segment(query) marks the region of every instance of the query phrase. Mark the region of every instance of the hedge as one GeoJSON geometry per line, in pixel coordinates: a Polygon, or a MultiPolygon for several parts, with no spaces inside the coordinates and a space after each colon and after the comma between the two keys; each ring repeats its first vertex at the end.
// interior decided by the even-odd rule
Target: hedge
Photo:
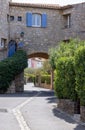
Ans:
{"type": "Polygon", "coordinates": [[[28,82],[34,82],[35,84],[35,80],[36,76],[33,74],[28,74],[28,78],[27,76],[28,82]]]}
{"type": "Polygon", "coordinates": [[[20,74],[23,70],[23,69],[27,67],[27,57],[26,53],[22,50],[18,50],[12,57],[8,58],[7,58],[3,61],[0,62],[0,92],[4,92],[7,91],[7,90],[10,85],[12,80],[14,80],[16,75],[20,74]]]}
{"type": "Polygon", "coordinates": [[[81,105],[84,105],[85,107],[85,45],[84,47],[82,46],[80,47],[79,47],[75,54],[75,66],[76,80],[76,90],[79,96],[81,105]]]}
{"type": "Polygon", "coordinates": [[[74,63],[74,59],[72,57],[68,58],[67,57],[63,57],[59,59],[58,60],[56,64],[56,72],[55,85],[55,89],[56,95],[57,95],[59,99],[70,99],[74,100],[75,98],[75,78],[74,63]]]}
{"type": "Polygon", "coordinates": [[[51,80],[51,76],[49,75],[42,75],[41,78],[41,83],[43,83],[50,84],[51,80]]]}

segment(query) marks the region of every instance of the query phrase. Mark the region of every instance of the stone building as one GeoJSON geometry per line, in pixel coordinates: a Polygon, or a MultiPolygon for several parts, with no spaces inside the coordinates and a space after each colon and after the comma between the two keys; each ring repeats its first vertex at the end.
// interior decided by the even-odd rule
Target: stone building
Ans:
{"type": "Polygon", "coordinates": [[[78,38],[84,40],[85,38],[85,3],[83,3],[71,5],[64,6],[62,7],[58,5],[52,5],[36,4],[16,3],[11,2],[11,0],[6,0],[4,1],[0,0],[0,26],[0,60],[4,59],[7,55],[7,48],[8,44],[11,39],[15,40],[18,43],[23,42],[24,44],[24,48],[27,52],[29,57],[36,55],[38,56],[38,54],[42,57],[47,57],[48,52],[49,48],[54,47],[61,41],[67,41],[71,38],[78,38]]]}
{"type": "MultiPolygon", "coordinates": [[[[85,2],[83,3],[71,5],[64,6],[62,7],[58,5],[53,5],[35,4],[17,3],[13,3],[12,0],[0,0],[0,61],[4,59],[8,56],[9,47],[8,46],[11,40],[15,41],[17,44],[18,45],[22,43],[24,44],[23,49],[27,52],[28,56],[28,58],[37,57],[48,58],[48,52],[49,48],[57,46],[57,44],[61,41],[65,41],[65,42],[69,41],[70,38],[78,38],[82,40],[85,40],[85,2]]],[[[24,87],[24,81],[23,76],[24,78],[24,74],[22,71],[22,73],[16,76],[14,81],[12,81],[11,85],[8,90],[8,93],[23,92],[24,87]]],[[[84,113],[85,113],[85,109],[83,109],[81,114],[82,116],[81,117],[85,120],[83,112],[84,113]]],[[[53,78],[51,78],[51,89],[53,85],[53,78]]]]}
{"type": "Polygon", "coordinates": [[[9,39],[9,26],[8,19],[7,19],[9,15],[9,0],[4,0],[6,1],[0,0],[0,60],[5,59],[3,58],[7,57],[7,46],[9,39]]]}

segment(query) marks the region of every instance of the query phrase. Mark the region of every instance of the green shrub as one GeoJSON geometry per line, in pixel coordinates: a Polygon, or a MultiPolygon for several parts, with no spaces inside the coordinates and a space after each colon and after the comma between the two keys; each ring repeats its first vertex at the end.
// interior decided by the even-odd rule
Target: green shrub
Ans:
{"type": "Polygon", "coordinates": [[[35,82],[35,75],[33,74],[28,74],[28,81],[31,82],[35,82]]]}
{"type": "Polygon", "coordinates": [[[56,68],[56,63],[59,58],[64,57],[74,57],[76,49],[80,46],[85,46],[85,41],[81,41],[77,39],[71,39],[69,42],[69,43],[62,42],[58,44],[55,48],[51,48],[49,51],[49,60],[50,64],[54,71],[56,68]]]}
{"type": "Polygon", "coordinates": [[[75,76],[74,65],[74,61],[72,57],[69,58],[63,57],[59,59],[58,60],[56,64],[56,70],[55,85],[55,91],[58,97],[58,98],[62,99],[60,98],[66,99],[70,99],[74,100],[75,98],[75,76]]]}
{"type": "Polygon", "coordinates": [[[42,75],[41,78],[41,83],[43,83],[50,84],[51,79],[50,75],[42,75]]]}
{"type": "Polygon", "coordinates": [[[10,85],[12,80],[14,80],[16,75],[20,74],[23,70],[23,69],[27,67],[27,57],[26,53],[22,50],[18,50],[12,57],[8,58],[7,58],[3,61],[0,62],[0,92],[4,92],[7,91],[7,90],[10,85]]]}
{"type": "Polygon", "coordinates": [[[75,66],[76,80],[76,91],[77,91],[80,98],[81,105],[84,105],[85,107],[85,47],[81,46],[80,46],[76,52],[75,55],[75,66]]]}

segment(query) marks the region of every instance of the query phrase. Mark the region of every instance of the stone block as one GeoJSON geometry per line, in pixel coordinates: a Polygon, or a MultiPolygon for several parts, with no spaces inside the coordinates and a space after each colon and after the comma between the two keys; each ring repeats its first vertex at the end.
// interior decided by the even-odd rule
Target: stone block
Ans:
{"type": "Polygon", "coordinates": [[[80,109],[80,115],[81,121],[85,123],[85,106],[81,106],[80,109]]]}
{"type": "Polygon", "coordinates": [[[74,113],[74,102],[70,101],[72,100],[66,99],[59,99],[58,105],[58,109],[59,108],[63,111],[71,115],[75,114],[74,113]]]}

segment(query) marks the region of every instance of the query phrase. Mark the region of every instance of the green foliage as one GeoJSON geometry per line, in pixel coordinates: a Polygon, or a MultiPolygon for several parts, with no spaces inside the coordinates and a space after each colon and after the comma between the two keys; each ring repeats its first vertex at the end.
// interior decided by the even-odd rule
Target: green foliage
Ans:
{"type": "Polygon", "coordinates": [[[41,78],[41,83],[43,83],[50,84],[51,80],[51,79],[50,75],[42,75],[41,78]]]}
{"type": "Polygon", "coordinates": [[[38,83],[39,78],[38,80],[39,76],[41,79],[41,83],[45,83],[50,84],[50,80],[51,80],[50,76],[49,72],[50,74],[50,68],[51,70],[49,62],[47,61],[49,60],[47,60],[43,62],[43,66],[40,68],[26,68],[24,71],[24,75],[28,80],[29,81],[38,83]]]}
{"type": "Polygon", "coordinates": [[[0,62],[0,92],[4,92],[8,90],[7,89],[11,83],[12,80],[14,80],[16,75],[20,74],[23,70],[23,69],[27,67],[27,56],[25,52],[21,50],[18,50],[13,56],[13,57],[8,58],[3,61],[0,62]]]}
{"type": "Polygon", "coordinates": [[[76,91],[77,91],[80,98],[81,104],[82,105],[84,105],[85,107],[85,46],[83,47],[84,46],[80,46],[76,52],[75,55],[75,66],[76,80],[76,91]]]}
{"type": "Polygon", "coordinates": [[[85,45],[85,41],[75,40],[77,39],[72,40],[72,38],[69,43],[65,43],[63,42],[61,43],[55,48],[50,51],[50,63],[52,68],[55,69],[56,69],[56,75],[54,76],[55,78],[55,91],[59,98],[69,98],[73,100],[77,100],[77,98],[80,98],[81,102],[81,104],[85,104],[85,73],[85,50],[84,52],[85,45]],[[74,65],[73,58],[75,62],[75,68],[74,65]],[[76,55],[75,53],[76,51],[76,55]],[[77,97],[78,96],[80,97],[77,97]]]}
{"type": "Polygon", "coordinates": [[[43,65],[42,69],[45,74],[48,73],[50,73],[51,69],[51,64],[50,66],[49,60],[45,60],[43,63],[43,65]]]}
{"type": "Polygon", "coordinates": [[[35,82],[35,80],[36,76],[33,74],[29,74],[28,79],[29,82],[35,82]]]}
{"type": "Polygon", "coordinates": [[[59,59],[56,66],[56,72],[55,87],[55,91],[58,97],[59,98],[70,99],[74,100],[75,96],[75,76],[74,65],[74,61],[72,57],[68,58],[67,57],[63,57],[59,59]]]}
{"type": "Polygon", "coordinates": [[[69,42],[69,43],[62,42],[57,45],[59,46],[56,46],[56,47],[49,50],[49,61],[51,65],[51,67],[54,69],[52,70],[56,69],[56,62],[57,62],[59,58],[64,57],[71,57],[69,56],[74,57],[76,49],[80,46],[85,46],[85,41],[81,41],[76,39],[71,39],[69,42]]]}
{"type": "Polygon", "coordinates": [[[27,68],[25,69],[24,70],[24,76],[25,78],[29,78],[31,75],[35,75],[35,69],[31,68],[27,68]]]}
{"type": "Polygon", "coordinates": [[[53,70],[55,70],[56,69],[55,60],[57,53],[56,55],[57,51],[57,47],[55,48],[51,48],[49,51],[49,62],[53,70]]]}

